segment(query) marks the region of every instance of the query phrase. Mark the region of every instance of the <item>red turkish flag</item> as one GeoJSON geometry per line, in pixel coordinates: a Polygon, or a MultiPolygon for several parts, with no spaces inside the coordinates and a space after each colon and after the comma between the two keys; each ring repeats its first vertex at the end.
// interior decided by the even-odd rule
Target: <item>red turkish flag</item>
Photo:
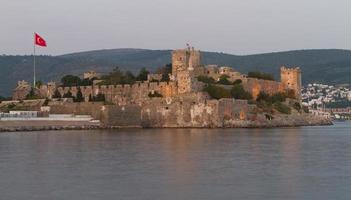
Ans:
{"type": "Polygon", "coordinates": [[[46,42],[41,36],[36,33],[35,34],[35,44],[39,46],[46,47],[47,46],[46,42]]]}

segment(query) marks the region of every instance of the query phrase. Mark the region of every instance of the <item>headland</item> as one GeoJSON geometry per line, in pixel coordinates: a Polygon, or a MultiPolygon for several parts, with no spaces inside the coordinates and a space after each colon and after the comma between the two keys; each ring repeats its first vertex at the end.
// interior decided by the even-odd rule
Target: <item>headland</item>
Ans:
{"type": "Polygon", "coordinates": [[[107,75],[100,75],[93,71],[83,73],[83,79],[76,81],[77,77],[72,76],[63,78],[61,86],[54,82],[32,86],[27,81],[19,81],[13,93],[13,101],[4,101],[0,103],[0,108],[3,113],[0,119],[0,130],[6,131],[19,130],[77,129],[139,127],[144,128],[260,128],[317,125],[330,125],[331,121],[327,118],[313,115],[301,105],[301,71],[299,67],[288,67],[282,66],[280,70],[280,81],[276,81],[271,75],[260,72],[251,72],[247,74],[242,74],[227,66],[209,65],[204,66],[201,62],[201,52],[191,47],[172,51],[172,63],[162,68],[155,73],[141,72],[136,79],[130,72],[124,74],[117,69],[107,75]],[[92,118],[86,121],[70,119],[57,120],[53,117],[68,115],[76,116],[87,115],[92,118]],[[16,116],[15,111],[21,111],[26,120],[17,120],[16,118],[23,118],[19,112],[16,116]],[[30,116],[24,112],[36,112],[35,116],[30,116]]]}

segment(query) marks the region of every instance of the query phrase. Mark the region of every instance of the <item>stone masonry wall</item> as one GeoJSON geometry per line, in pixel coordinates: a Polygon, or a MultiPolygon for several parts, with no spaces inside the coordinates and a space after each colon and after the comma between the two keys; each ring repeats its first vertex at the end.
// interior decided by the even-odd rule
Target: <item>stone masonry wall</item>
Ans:
{"type": "MultiPolygon", "coordinates": [[[[97,86],[99,85],[92,86],[70,87],[59,87],[57,88],[61,95],[62,96],[69,91],[71,92],[73,96],[76,96],[79,89],[79,87],[86,101],[88,101],[90,95],[92,97],[100,94],[104,94],[107,101],[114,103],[118,105],[135,104],[141,104],[144,100],[149,98],[148,94],[155,91],[159,93],[164,97],[172,97],[178,95],[177,86],[175,82],[152,82],[148,83],[146,82],[144,83],[138,83],[131,85],[107,85],[97,86]]],[[[45,95],[49,93],[43,93],[44,97],[50,97],[45,95]]]]}
{"type": "Polygon", "coordinates": [[[141,121],[141,107],[137,105],[118,106],[114,105],[107,105],[102,107],[101,111],[101,115],[100,119],[102,123],[106,126],[113,127],[141,127],[142,122],[141,121]]]}
{"type": "Polygon", "coordinates": [[[87,115],[92,115],[94,119],[98,119],[100,118],[99,113],[101,109],[104,104],[103,102],[84,102],[80,103],[60,102],[51,102],[49,103],[50,109],[50,113],[53,114],[68,114],[87,115]]]}
{"type": "Polygon", "coordinates": [[[255,100],[260,92],[264,92],[271,95],[276,93],[284,91],[282,84],[280,82],[267,80],[251,78],[244,78],[242,83],[245,90],[251,93],[255,100]]]}
{"type": "Polygon", "coordinates": [[[248,105],[247,101],[230,99],[211,100],[201,97],[201,94],[193,96],[188,96],[181,99],[172,99],[172,102],[168,102],[161,98],[155,98],[142,106],[141,111],[141,121],[143,127],[215,127],[223,127],[224,121],[227,120],[248,120],[251,116],[254,110],[252,106],[248,105]]]}

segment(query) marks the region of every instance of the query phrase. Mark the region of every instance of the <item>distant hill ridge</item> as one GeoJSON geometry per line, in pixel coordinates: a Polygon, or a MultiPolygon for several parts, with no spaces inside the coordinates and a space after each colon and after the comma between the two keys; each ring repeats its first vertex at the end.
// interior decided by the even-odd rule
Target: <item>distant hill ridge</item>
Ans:
{"type": "MultiPolygon", "coordinates": [[[[204,64],[211,64],[228,65],[241,72],[246,73],[250,71],[261,71],[271,73],[278,79],[280,66],[297,66],[301,67],[303,74],[303,83],[318,82],[330,84],[337,84],[346,83],[351,84],[351,50],[328,49],[320,50],[301,50],[240,56],[223,53],[209,52],[202,52],[202,60],[204,64]]],[[[140,68],[145,67],[152,70],[171,62],[171,50],[159,50],[137,49],[126,48],[122,49],[110,49],[73,53],[57,56],[37,56],[37,74],[39,79],[45,81],[53,80],[58,81],[60,77],[66,74],[74,74],[79,75],[88,70],[94,70],[100,72],[110,72],[116,65],[122,69],[137,72],[140,68]]],[[[6,56],[0,56],[0,95],[5,96],[11,95],[12,89],[16,86],[17,80],[32,81],[32,66],[33,60],[32,56],[6,56]]]]}

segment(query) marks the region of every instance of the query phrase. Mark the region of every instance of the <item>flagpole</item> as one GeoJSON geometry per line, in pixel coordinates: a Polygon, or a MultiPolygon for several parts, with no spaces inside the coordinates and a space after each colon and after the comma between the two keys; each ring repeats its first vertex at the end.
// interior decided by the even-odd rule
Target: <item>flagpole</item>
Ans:
{"type": "MultiPolygon", "coordinates": [[[[36,59],[35,61],[36,52],[35,43],[36,41],[34,41],[33,45],[33,59],[34,57],[33,61],[33,65],[34,63],[33,68],[33,88],[35,88],[36,76],[36,59]]],[[[35,32],[34,34],[34,40],[35,40],[35,32]]]]}

